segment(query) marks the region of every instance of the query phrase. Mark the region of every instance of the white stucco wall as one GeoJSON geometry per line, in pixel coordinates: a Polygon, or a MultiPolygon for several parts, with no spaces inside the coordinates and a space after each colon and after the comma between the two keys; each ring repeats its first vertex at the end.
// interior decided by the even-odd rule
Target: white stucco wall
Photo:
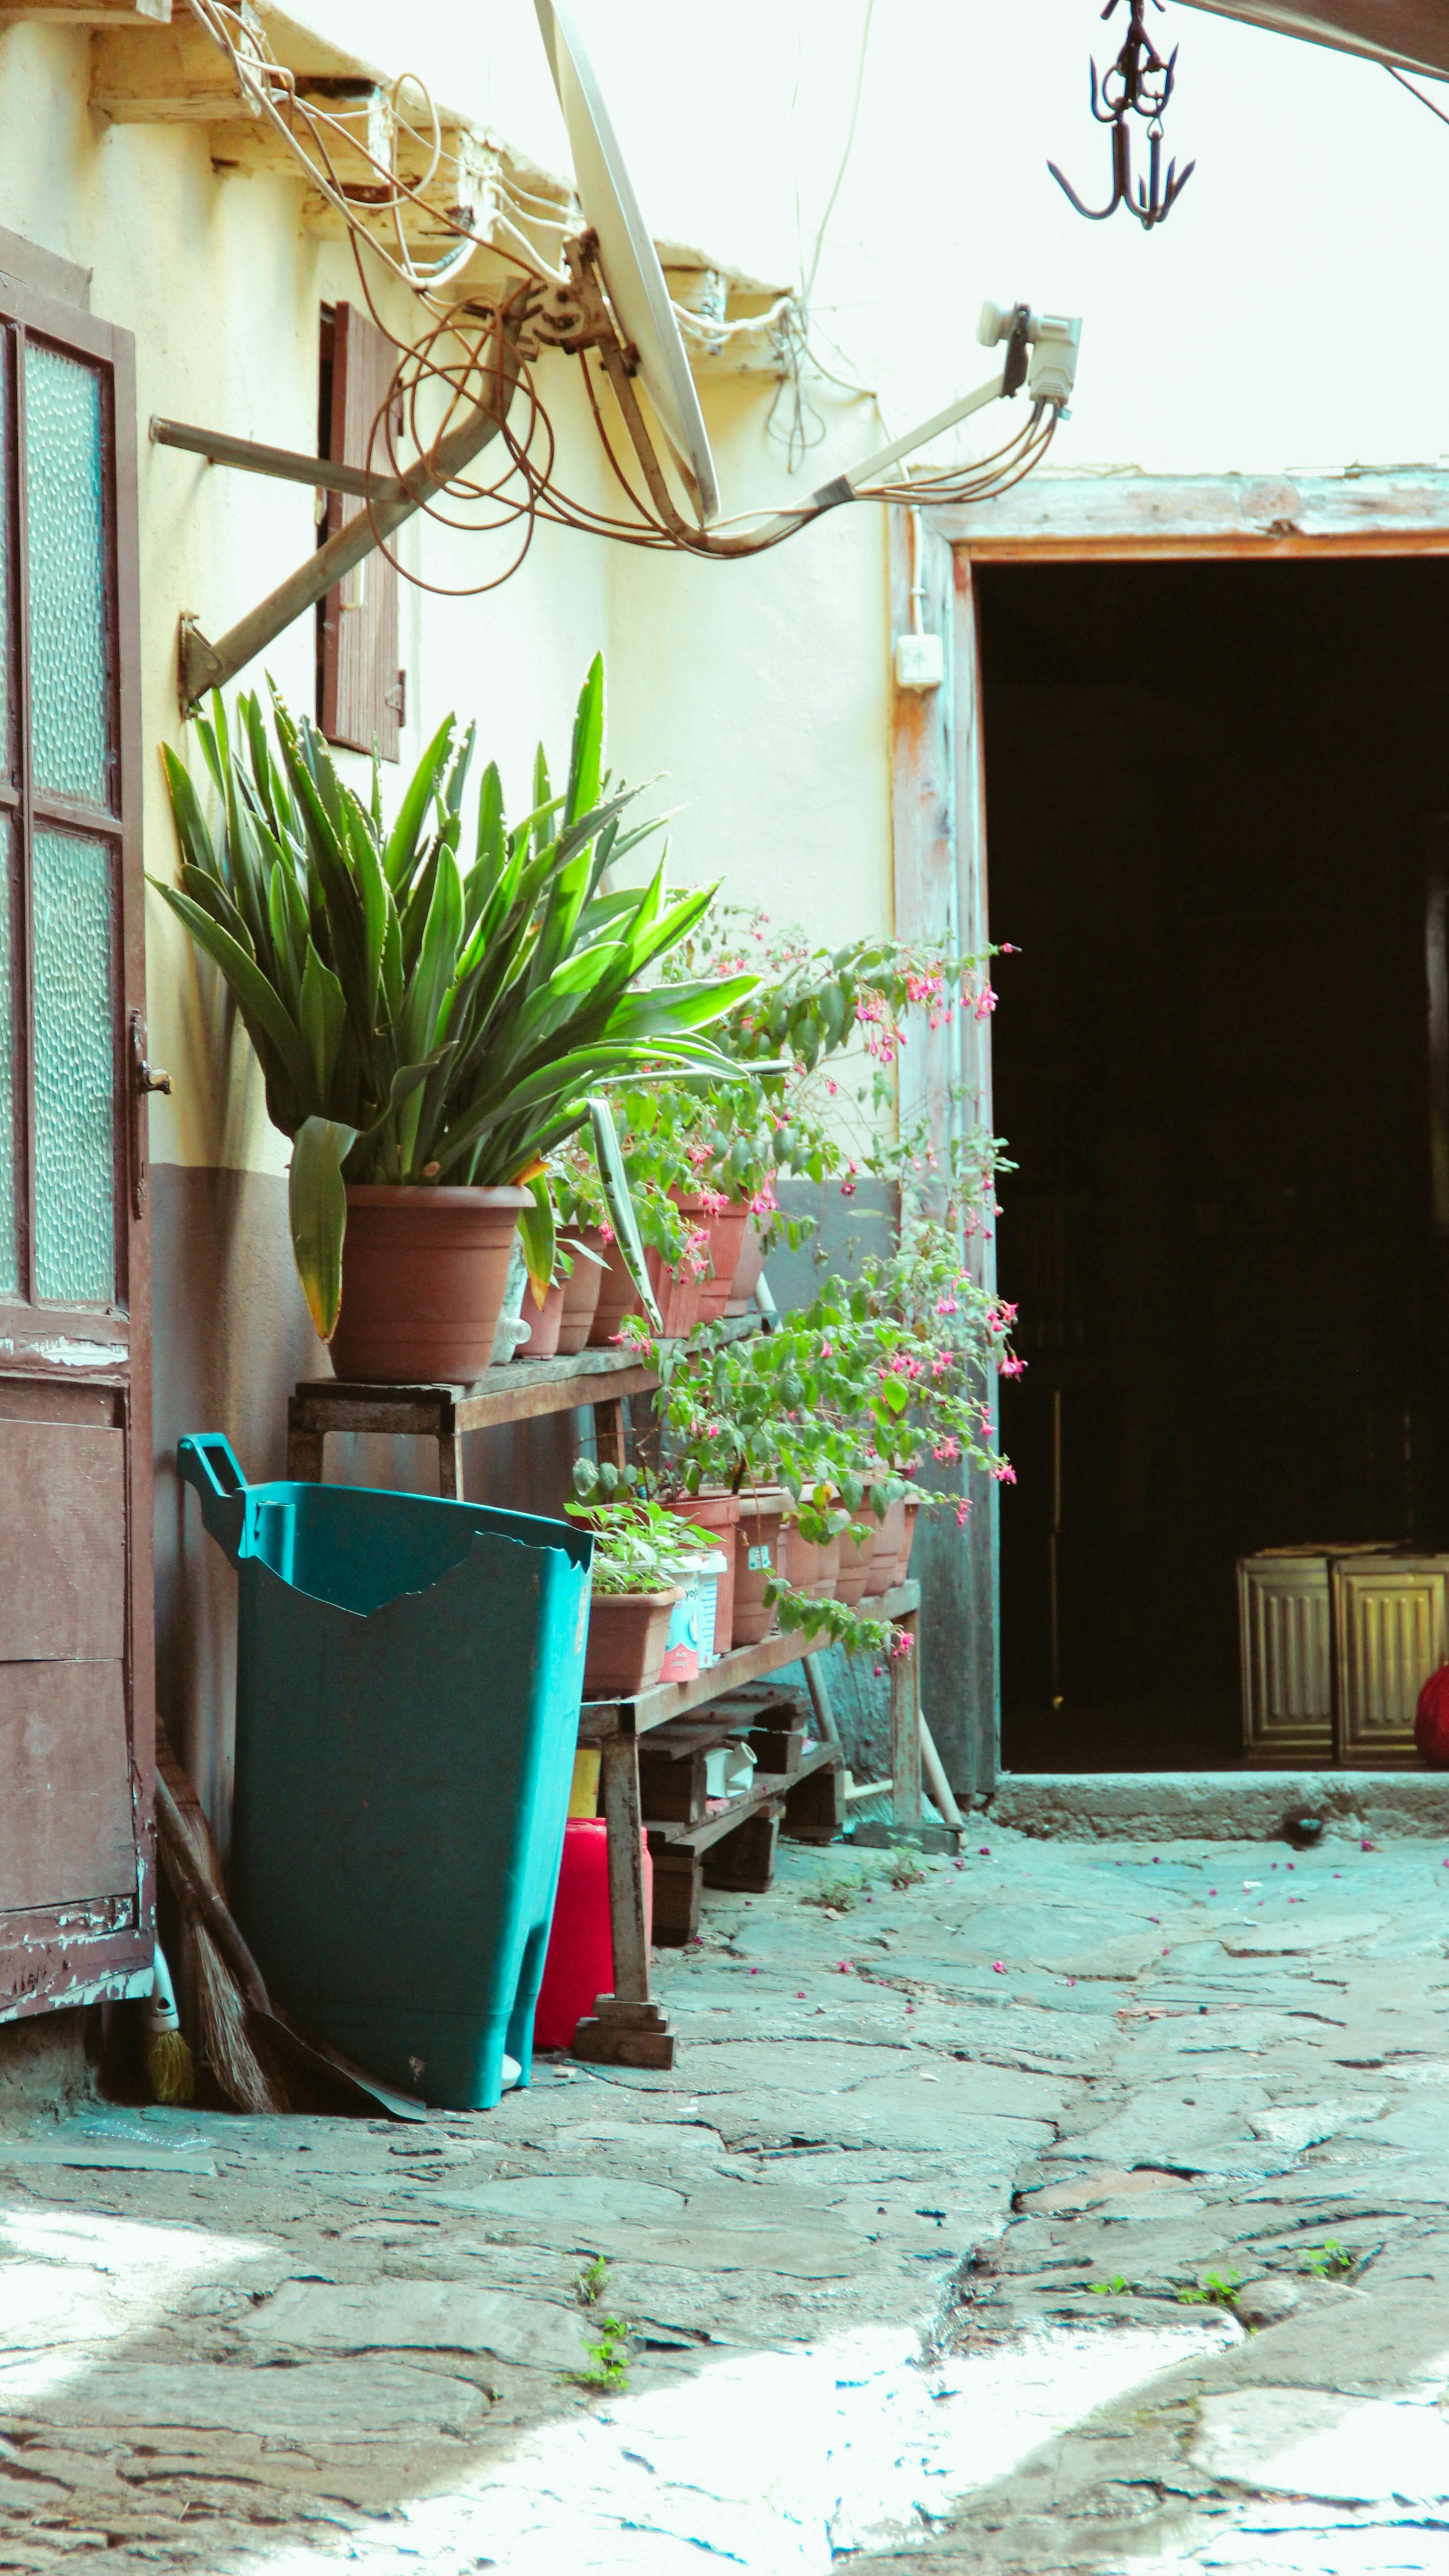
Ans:
{"type": "MultiPolygon", "coordinates": [[[[1448,441],[1449,353],[1435,328],[1449,135],[1374,66],[1173,7],[1161,27],[1183,52],[1168,140],[1201,166],[1164,231],[1081,223],[1045,172],[1050,152],[1088,195],[1101,190],[1108,146],[1087,115],[1086,59],[1118,41],[1087,0],[1038,0],[1029,22],[1005,0],[876,0],[856,139],[822,252],[815,300],[836,359],[879,400],[812,388],[825,438],[794,481],[765,424],[773,386],[756,374],[702,383],[729,510],[790,495],[989,371],[972,335],[981,298],[1023,296],[1086,317],[1078,401],[1054,464],[1216,472],[1436,460],[1448,441]]],[[[536,733],[563,749],[574,690],[596,643],[609,650],[613,758],[633,778],[666,772],[677,868],[834,938],[890,924],[889,647],[883,514],[859,507],[753,565],[702,565],[542,529],[527,569],[498,593],[470,602],[403,593],[409,756],[449,705],[474,716],[520,798],[536,733]]],[[[204,127],[108,127],[88,110],[86,33],[24,24],[0,34],[0,223],[95,269],[94,310],[136,332],[140,406],[302,448],[314,442],[317,305],[354,291],[346,249],[298,232],[299,190],[281,178],[216,176],[204,127]]],[[[840,161],[859,56],[864,0],[736,0],[728,16],[646,0],[577,0],[652,227],[781,282],[799,279],[840,161]]],[[[202,465],[142,443],[146,741],[177,733],[173,636],[183,608],[215,635],[307,552],[312,495],[202,465]]],[[[527,0],[419,0],[402,29],[392,0],[309,0],[301,15],[391,70],[407,66],[550,167],[566,166],[563,134],[527,0]]],[[[152,908],[152,1049],[183,1077],[152,1117],[157,1159],[283,1168],[242,1047],[230,1091],[214,1079],[223,1030],[214,988],[157,905],[152,908]]],[[[573,489],[607,489],[568,364],[544,370],[573,489]]],[[[431,578],[477,579],[478,548],[415,526],[403,550],[431,578]]],[[[308,704],[313,647],[307,618],[265,657],[284,689],[308,704]]],[[[169,866],[169,824],[155,773],[148,794],[149,862],[169,866]]]]}

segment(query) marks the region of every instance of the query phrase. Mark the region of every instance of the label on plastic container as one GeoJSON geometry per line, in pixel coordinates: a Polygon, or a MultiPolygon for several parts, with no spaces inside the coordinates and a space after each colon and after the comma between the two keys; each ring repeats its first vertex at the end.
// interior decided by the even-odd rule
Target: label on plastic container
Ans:
{"type": "Polygon", "coordinates": [[[750,1572],[767,1572],[773,1569],[773,1554],[770,1546],[763,1545],[748,1548],[747,1553],[747,1565],[750,1572]]]}

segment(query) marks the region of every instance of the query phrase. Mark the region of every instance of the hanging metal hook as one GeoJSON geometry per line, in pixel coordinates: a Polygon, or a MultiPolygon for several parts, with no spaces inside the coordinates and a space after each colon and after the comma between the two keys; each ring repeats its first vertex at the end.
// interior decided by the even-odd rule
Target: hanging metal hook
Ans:
{"type": "MultiPolygon", "coordinates": [[[[1100,77],[1094,60],[1091,65],[1091,108],[1094,119],[1111,127],[1112,193],[1106,206],[1093,210],[1084,204],[1054,161],[1046,165],[1076,211],[1088,221],[1105,221],[1122,205],[1148,230],[1165,220],[1196,166],[1193,160],[1179,174],[1175,159],[1169,163],[1164,182],[1161,165],[1162,116],[1173,94],[1178,48],[1165,61],[1153,44],[1144,19],[1145,0],[1125,0],[1130,14],[1127,34],[1117,58],[1100,77]],[[1149,178],[1133,182],[1130,118],[1133,114],[1146,121],[1149,146],[1149,178]]],[[[1108,0],[1101,14],[1104,22],[1114,15],[1120,0],[1108,0]]],[[[1164,0],[1154,0],[1160,11],[1164,0]]]]}

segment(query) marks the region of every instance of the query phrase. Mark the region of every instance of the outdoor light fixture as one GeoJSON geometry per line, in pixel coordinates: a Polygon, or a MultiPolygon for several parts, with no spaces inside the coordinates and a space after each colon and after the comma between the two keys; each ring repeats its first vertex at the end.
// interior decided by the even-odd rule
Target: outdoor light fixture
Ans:
{"type": "MultiPolygon", "coordinates": [[[[1028,305],[984,308],[979,338],[1005,352],[997,375],[795,503],[724,520],[705,424],[655,244],[643,220],[592,68],[570,14],[554,0],[534,0],[569,137],[582,222],[562,240],[557,269],[529,256],[521,229],[506,225],[519,250],[474,233],[463,209],[425,211],[457,232],[464,256],[485,245],[521,273],[502,287],[468,293],[456,255],[420,272],[405,249],[401,213],[425,202],[392,165],[378,164],[394,212],[402,254],[382,253],[435,316],[427,332],[399,348],[398,366],[372,432],[389,470],[351,467],[166,420],[152,420],[152,439],[223,464],[361,497],[365,505],[247,616],[214,643],[183,618],[179,683],[184,706],[226,682],[377,547],[392,559],[394,531],[421,508],[475,533],[521,532],[506,568],[473,588],[494,588],[518,568],[541,519],[628,544],[716,559],[742,559],[774,548],[832,509],[860,500],[970,504],[1006,490],[1039,463],[1071,398],[1081,322],[1033,313],[1028,305]],[[556,440],[532,370],[548,349],[578,358],[590,413],[624,504],[608,512],[568,495],[559,480],[556,440]],[[966,464],[900,472],[905,459],[975,413],[1025,389],[1027,418],[987,457],[966,464]],[[493,480],[474,479],[473,461],[496,440],[506,460],[493,480]],[[440,298],[445,275],[460,301],[440,298]],[[619,426],[633,461],[620,455],[619,426]]],[[[298,94],[293,77],[270,55],[253,14],[226,0],[188,0],[193,14],[229,55],[245,101],[278,131],[361,240],[378,249],[333,165],[339,119],[298,94]]]]}

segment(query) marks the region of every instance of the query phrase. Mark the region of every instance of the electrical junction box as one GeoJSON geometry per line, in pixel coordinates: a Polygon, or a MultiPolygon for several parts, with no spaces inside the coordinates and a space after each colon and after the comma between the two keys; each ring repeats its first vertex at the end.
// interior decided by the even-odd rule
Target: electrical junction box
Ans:
{"type": "Polygon", "coordinates": [[[909,632],[898,637],[895,648],[895,678],[897,687],[903,690],[930,691],[942,686],[944,679],[944,647],[942,638],[937,634],[909,632]]]}

